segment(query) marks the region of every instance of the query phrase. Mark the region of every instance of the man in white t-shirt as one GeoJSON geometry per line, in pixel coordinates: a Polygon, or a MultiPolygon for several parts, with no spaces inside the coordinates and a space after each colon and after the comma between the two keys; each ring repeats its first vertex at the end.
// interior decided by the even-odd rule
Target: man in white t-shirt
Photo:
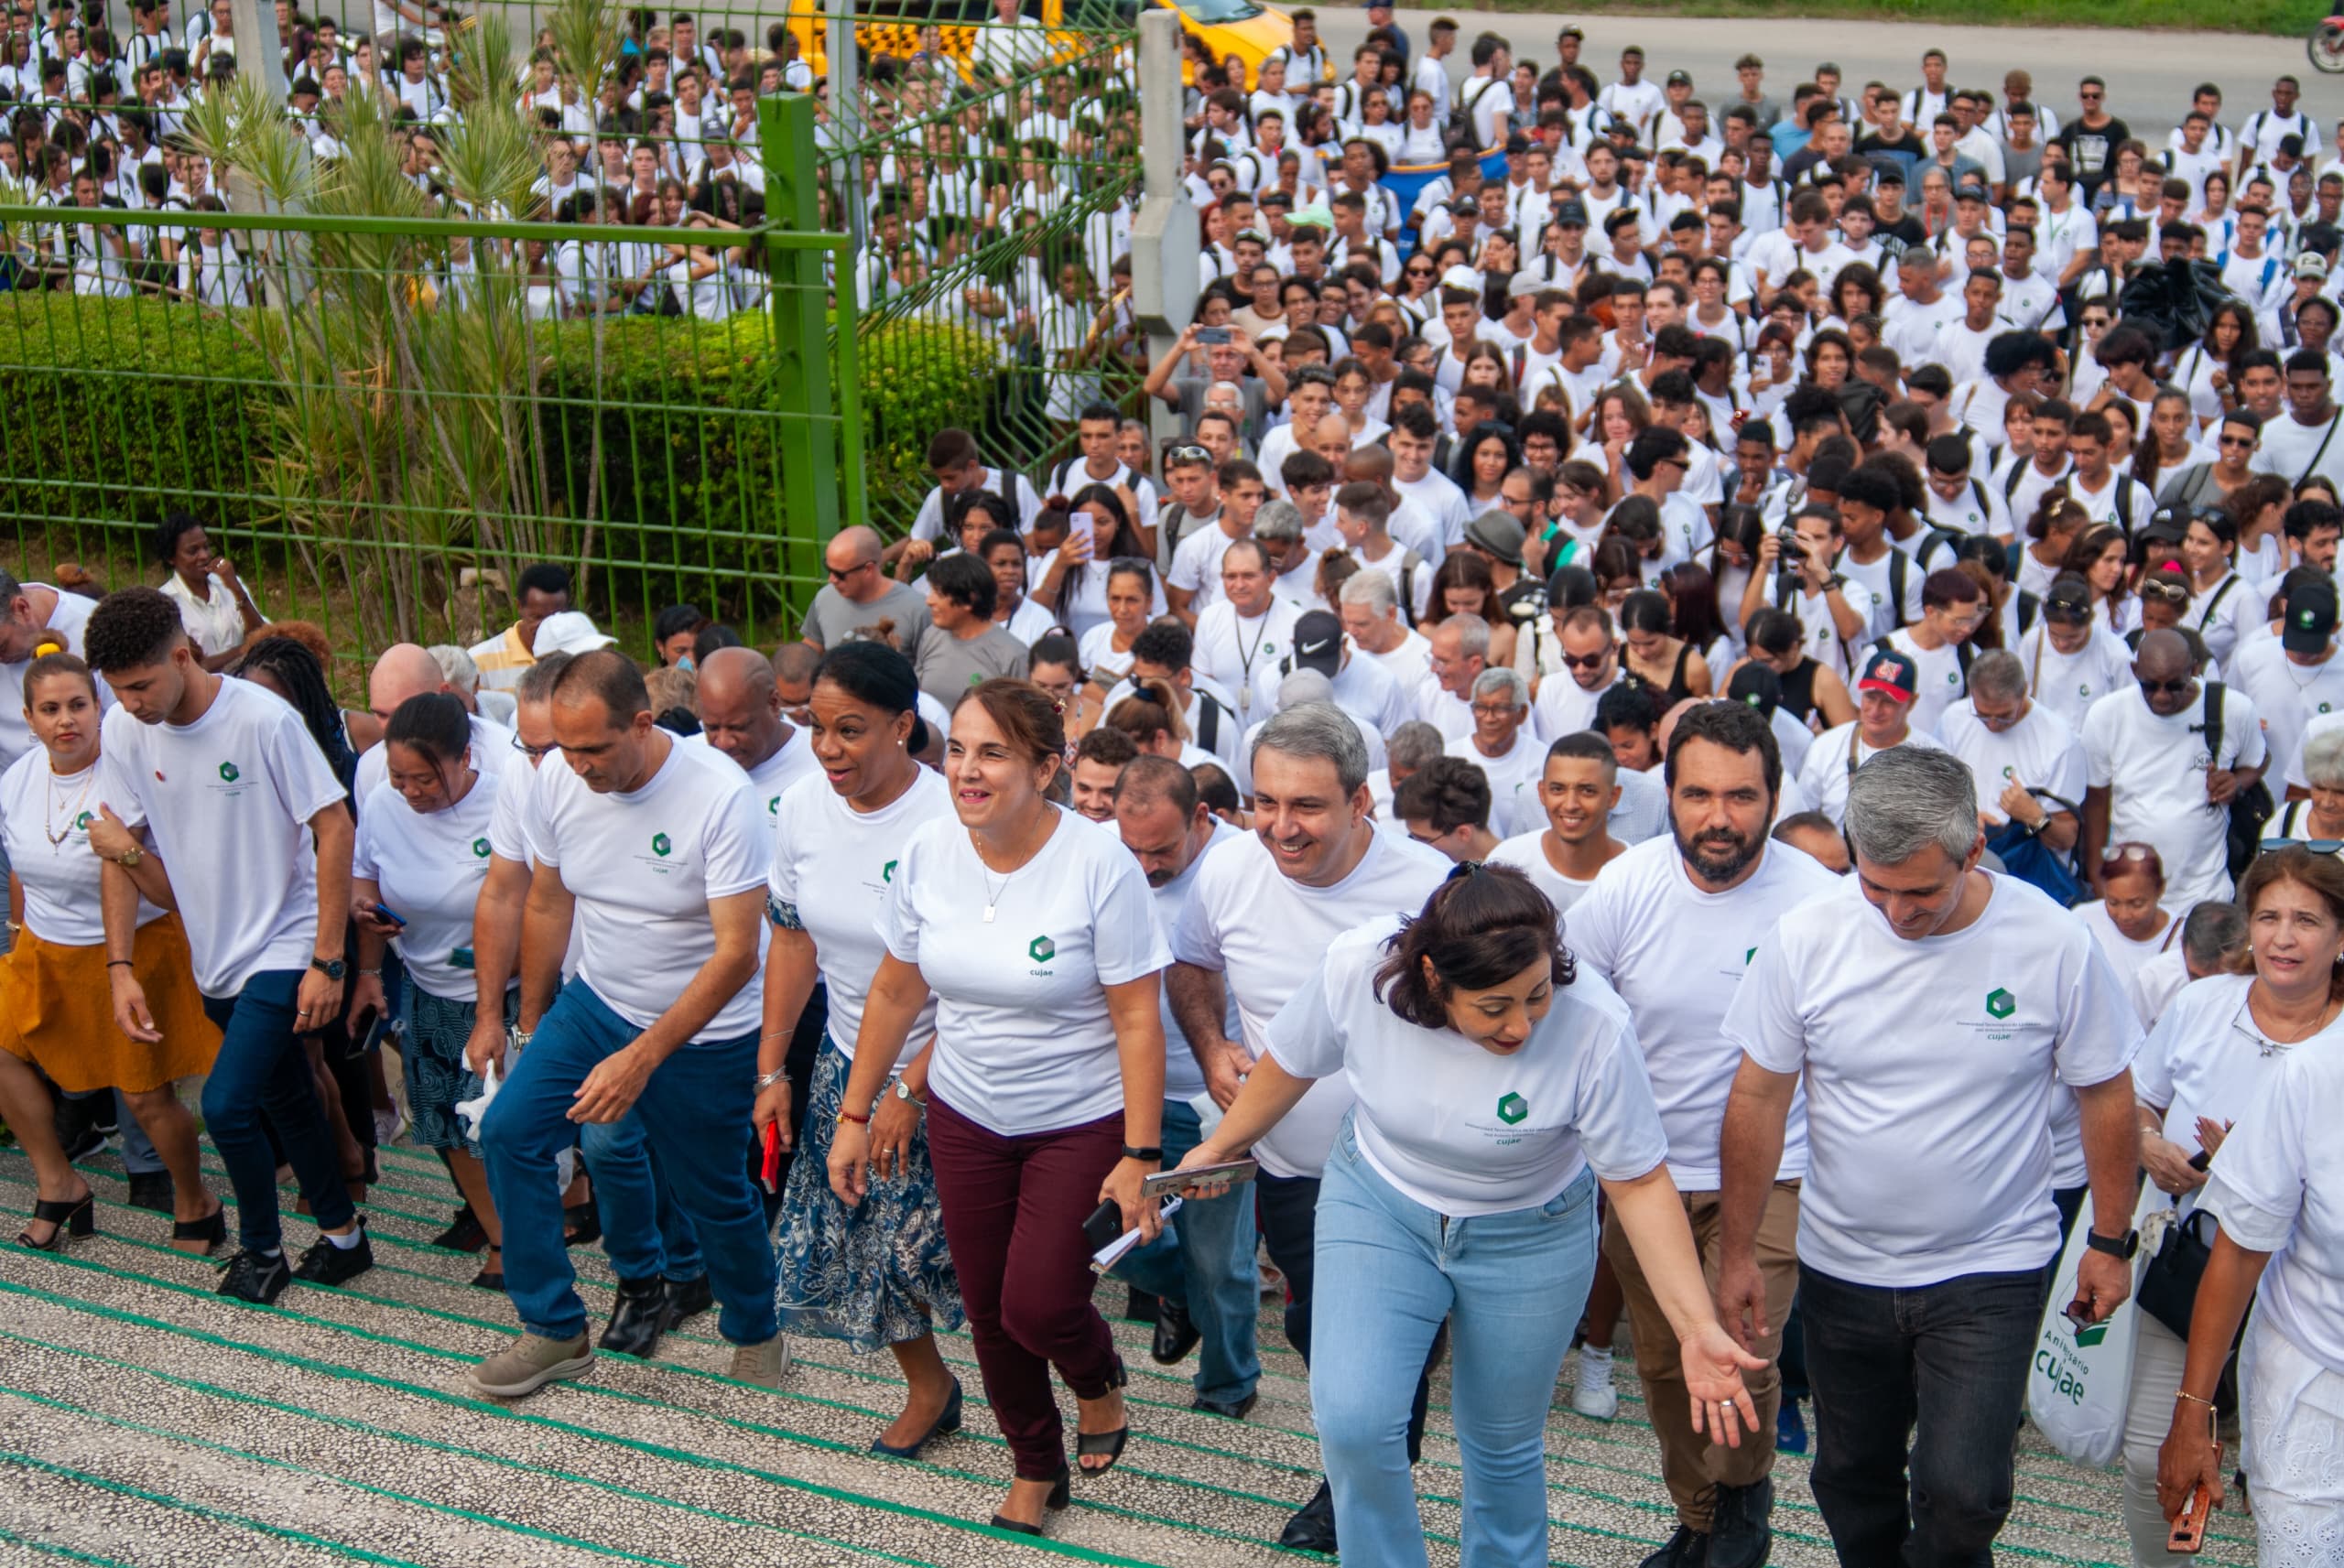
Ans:
{"type": "MultiPolygon", "coordinates": [[[[1242,1185],[1218,1198],[1186,1201],[1174,1225],[1128,1255],[1115,1271],[1123,1279],[1160,1299],[1151,1354],[1159,1365],[1177,1365],[1192,1346],[1202,1346],[1194,1384],[1194,1409],[1241,1420],[1257,1400],[1259,1289],[1253,1194],[1242,1185]]],[[[1213,816],[1201,801],[1189,771],[1172,759],[1144,754],[1124,766],[1116,786],[1114,824],[1150,882],[1157,916],[1168,937],[1177,927],[1206,854],[1245,835],[1213,816]]],[[[1167,1169],[1175,1166],[1202,1138],[1199,1107],[1206,1098],[1207,1083],[1167,998],[1162,1003],[1167,1047],[1163,1136],[1167,1169]]],[[[1224,1010],[1224,1029],[1239,1027],[1232,1005],[1224,1010]]]]}
{"type": "Polygon", "coordinates": [[[1948,707],[1937,730],[1948,750],[1970,768],[1991,847],[2016,841],[2015,835],[2037,839],[2057,857],[2071,855],[2081,829],[2079,810],[2086,786],[2087,764],[2082,744],[2072,727],[2059,714],[2028,697],[2026,668],[2015,654],[1998,649],[1979,655],[1970,673],[1969,698],[1948,707]]]}
{"type": "Polygon", "coordinates": [[[2063,1085],[2079,1102],[2094,1214],[2073,1306],[2084,1323],[2103,1323],[2129,1294],[2138,1144],[2130,1067],[2142,1034],[2113,972],[2083,925],[2030,886],[1976,869],[1985,843],[1969,769],[1944,752],[1898,747],[1864,764],[1851,787],[1846,817],[1856,874],[1791,910],[1759,942],[1720,1028],[1744,1053],[1722,1120],[1720,1317],[1745,1340],[1775,1325],[1755,1242],[1785,1154],[1785,1130],[1798,1089],[1806,1089],[1808,1161],[1800,1197],[1797,1292],[1818,1430],[1811,1487],[1836,1548],[1847,1563],[1986,1563],[2011,1506],[2013,1445],[2045,1300],[2044,1271],[2062,1244],[2053,1192],[2053,1108],[2063,1085]]]}
{"type": "Polygon", "coordinates": [[[2253,702],[2234,687],[2223,687],[2220,708],[2212,708],[2214,688],[2195,678],[2191,647],[2178,632],[2162,628],[2143,635],[2133,661],[2136,687],[2100,697],[2087,713],[2080,730],[2088,759],[2088,784],[2079,862],[2098,891],[2100,851],[2111,842],[2142,841],[2156,848],[2167,873],[2165,902],[2176,909],[2230,895],[2232,887],[2226,857],[2229,804],[2264,774],[2269,756],[2253,702]]]}
{"type": "MultiPolygon", "coordinates": [[[[1253,835],[1207,858],[1174,937],[1175,963],[1166,978],[1175,1015],[1204,1070],[1209,1094],[1225,1109],[1265,1043],[1268,1027],[1335,936],[1371,919],[1416,913],[1449,870],[1442,857],[1373,827],[1365,745],[1349,718],[1329,707],[1308,705],[1275,714],[1254,738],[1251,760],[1256,816],[1253,835]],[[1242,1041],[1225,1033],[1226,1003],[1233,997],[1242,1020],[1242,1041]]],[[[1255,1197],[1270,1259],[1288,1279],[1286,1333],[1307,1361],[1309,1350],[1314,1216],[1321,1170],[1351,1095],[1338,1076],[1319,1081],[1253,1152],[1263,1164],[1255,1197]]],[[[1332,1496],[1323,1486],[1286,1528],[1280,1544],[1334,1552],[1332,1496]]],[[[1411,1455],[1420,1449],[1425,1394],[1420,1385],[1411,1428],[1411,1455]]]]}
{"type": "Polygon", "coordinates": [[[781,698],[772,663],[762,654],[746,646],[714,649],[698,666],[695,704],[702,732],[695,740],[726,755],[749,775],[768,822],[778,814],[780,796],[796,782],[822,771],[812,753],[810,738],[783,717],[781,698]]]}
{"type": "Polygon", "coordinates": [[[1359,654],[1347,644],[1340,619],[1325,610],[1311,610],[1296,620],[1291,650],[1280,661],[1280,682],[1298,671],[1315,671],[1328,679],[1332,701],[1357,719],[1365,731],[1381,738],[1416,716],[1413,697],[1380,662],[1359,654]]]}
{"type": "Polygon", "coordinates": [[[1502,838],[1536,829],[1546,820],[1540,788],[1546,752],[1532,732],[1528,684],[1519,671],[1500,667],[1484,669],[1473,683],[1470,710],[1474,725],[1470,733],[1449,740],[1445,752],[1479,767],[1489,781],[1492,802],[1490,827],[1502,838]]]}
{"type": "Polygon", "coordinates": [[[1599,605],[1579,605],[1563,613],[1557,620],[1557,643],[1567,679],[1547,675],[1541,682],[1535,710],[1538,732],[1554,739],[1590,729],[1600,699],[1622,679],[1619,645],[1610,615],[1599,605]]]}
{"type": "Polygon", "coordinates": [[[2307,788],[2302,768],[2303,746],[2314,725],[2331,714],[2344,713],[2344,658],[2338,657],[2339,596],[2332,578],[2322,576],[2297,585],[2285,600],[2279,637],[2250,636],[2236,648],[2228,673],[2231,681],[2254,703],[2270,754],[2266,773],[2274,780],[2273,795],[2282,794],[2276,780],[2293,788],[2307,788]]]}
{"type": "MultiPolygon", "coordinates": [[[[170,598],[145,587],[107,595],[81,628],[87,659],[119,705],[104,718],[97,806],[142,837],[170,871],[199,989],[223,1037],[202,1093],[204,1122],[235,1191],[240,1249],[228,1262],[218,1293],[260,1304],[272,1303],[292,1280],[337,1286],[373,1266],[371,1245],[348,1194],[301,1041],[341,1014],[354,825],[341,784],[295,709],[260,687],[204,671],[170,598]],[[280,1158],[289,1164],[321,1233],[296,1268],[283,1255],[276,1173],[280,1158]]],[[[128,963],[138,902],[128,872],[146,850],[136,847],[103,868],[103,910],[114,1021],[133,1040],[157,1040],[143,991],[128,963]]]]}
{"type": "MultiPolygon", "coordinates": [[[[440,693],[455,695],[435,658],[420,645],[398,643],[385,650],[368,674],[368,708],[376,723],[386,730],[391,717],[401,705],[415,696],[440,693]]],[[[473,764],[483,776],[493,777],[501,772],[511,753],[512,731],[474,713],[470,719],[473,745],[473,764]]],[[[351,798],[361,806],[387,778],[387,752],[379,741],[360,753],[351,798]]]]}
{"type": "Polygon", "coordinates": [[[1430,643],[1401,621],[1396,589],[1390,578],[1384,573],[1360,572],[1346,579],[1338,592],[1339,618],[1354,648],[1378,662],[1398,683],[1404,696],[1411,697],[1428,673],[1430,643]]]}
{"type": "Polygon", "coordinates": [[[1303,614],[1300,605],[1275,597],[1267,555],[1259,542],[1249,537],[1230,541],[1218,560],[1221,594],[1197,617],[1190,665],[1197,674],[1232,694],[1242,723],[1275,710],[1282,662],[1293,652],[1294,629],[1303,614]]]}
{"type": "MultiPolygon", "coordinates": [[[[1768,839],[1782,782],[1780,755],[1767,719],[1742,703],[1709,703],[1688,709],[1673,730],[1664,766],[1672,836],[1635,846],[1603,868],[1569,914],[1570,946],[1581,963],[1612,984],[1630,1008],[1670,1145],[1668,1166],[1713,1290],[1721,1267],[1720,1131],[1742,1055],[1721,1032],[1722,1021],[1756,950],[1787,910],[1837,885],[1833,874],[1803,852],[1768,839]]],[[[1679,1524],[1670,1546],[1687,1552],[1706,1538],[1710,1561],[1756,1563],[1766,1555],[1774,1445],[1763,1440],[1731,1448],[1692,1430],[1674,1334],[1617,1222],[1607,1222],[1603,1246],[1627,1302],[1644,1396],[1679,1524]]],[[[1773,1428],[1781,1386],[1774,1365],[1796,1280],[1797,1185],[1807,1173],[1806,1107],[1796,1092],[1786,1112],[1781,1161],[1752,1235],[1753,1259],[1763,1282],[1765,1327],[1744,1343],[1770,1365],[1747,1379],[1762,1434],[1773,1428]]]]}
{"type": "Polygon", "coordinates": [[[2344,413],[2333,401],[2328,358],[2317,351],[2300,349],[2286,361],[2284,377],[2287,407],[2284,416],[2267,419],[2262,426],[2257,449],[2252,464],[2256,471],[2280,475],[2293,487],[2316,475],[2344,483],[2344,413]]]}
{"type": "MultiPolygon", "coordinates": [[[[45,645],[79,656],[82,654],[82,630],[93,609],[89,600],[44,584],[21,585],[14,576],[0,569],[0,771],[33,747],[31,733],[24,715],[23,681],[27,667],[45,645]]],[[[100,682],[102,704],[112,706],[112,693],[100,682]]]]}
{"type": "Polygon", "coordinates": [[[1810,747],[1796,783],[1811,807],[1838,822],[1843,818],[1850,783],[1860,767],[1883,752],[1909,745],[1928,750],[1942,750],[1937,737],[1911,726],[1910,714],[1916,697],[1918,672],[1911,654],[1894,648],[1878,648],[1870,655],[1856,684],[1857,719],[1823,732],[1810,747]]]}
{"type": "Polygon", "coordinates": [[[762,907],[772,855],[770,819],[745,773],[714,747],[686,746],[654,726],[643,677],[623,654],[601,650],[571,660],[553,683],[549,705],[564,765],[537,770],[522,825],[533,867],[523,932],[520,1013],[508,1075],[481,1125],[481,1141],[504,1231],[506,1286],[525,1331],[516,1344],[472,1368],[469,1385],[483,1397],[517,1398],[591,1368],[585,1312],[564,1247],[555,1162],[580,1125],[611,1124],[635,1112],[703,1250],[723,1336],[735,1346],[730,1376],[771,1388],[787,1362],[776,1314],[774,1254],[745,1166],[761,1009],[762,907]],[[577,978],[559,983],[573,925],[581,946],[577,978]]]}

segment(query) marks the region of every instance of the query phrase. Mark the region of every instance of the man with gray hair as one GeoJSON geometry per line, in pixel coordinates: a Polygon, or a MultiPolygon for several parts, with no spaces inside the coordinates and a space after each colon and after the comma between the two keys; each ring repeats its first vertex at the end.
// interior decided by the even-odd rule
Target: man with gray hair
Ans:
{"type": "Polygon", "coordinates": [[[1368,783],[1379,820],[1392,821],[1393,801],[1397,786],[1435,758],[1444,755],[1446,742],[1436,727],[1417,719],[1397,727],[1387,739],[1385,770],[1371,773],[1368,783]]]}
{"type": "Polygon", "coordinates": [[[1475,722],[1471,706],[1474,685],[1486,666],[1490,640],[1490,625],[1481,616],[1459,612],[1437,623],[1430,632],[1427,679],[1417,687],[1418,716],[1441,730],[1446,741],[1471,735],[1475,722]]]}
{"type": "Polygon", "coordinates": [[[1470,733],[1447,741],[1445,753],[1480,767],[1489,782],[1492,801],[1490,827],[1503,838],[1540,828],[1546,820],[1540,788],[1546,757],[1544,747],[1525,733],[1530,718],[1530,695],[1526,679],[1517,671],[1505,667],[1484,668],[1472,683],[1470,711],[1474,724],[1470,733]]]}
{"type": "Polygon", "coordinates": [[[1264,550],[1273,577],[1273,594],[1308,608],[1324,607],[1317,588],[1318,556],[1307,546],[1307,526],[1298,509],[1288,500],[1274,500],[1264,503],[1254,515],[1252,536],[1264,550]]]}
{"type": "Polygon", "coordinates": [[[2025,866],[2034,856],[2027,847],[2035,840],[2063,859],[2073,851],[2080,830],[2079,809],[2086,785],[2087,762],[2080,740],[2064,719],[2029,697],[2027,669],[2015,654],[1997,649],[1979,655],[1969,673],[1969,697],[1950,703],[1939,719],[1939,736],[1948,751],[1970,767],[1991,849],[2009,865],[2025,866]]]}
{"type": "MultiPolygon", "coordinates": [[[[1255,813],[1253,834],[1206,857],[1175,931],[1167,987],[1175,1016],[1204,1072],[1208,1093],[1225,1109],[1265,1044],[1270,1023],[1314,969],[1315,957],[1340,934],[1371,919],[1418,912],[1449,869],[1438,854],[1374,827],[1367,783],[1368,755],[1354,720],[1330,705],[1311,703],[1282,709],[1253,737],[1249,751],[1255,813]],[[1225,1033],[1225,1010],[1234,999],[1243,1039],[1225,1033]]],[[[1253,1151],[1262,1166],[1256,1196],[1264,1239],[1290,1286],[1285,1331],[1297,1350],[1308,1360],[1315,1213],[1320,1173],[1353,1096],[1341,1076],[1321,1080],[1253,1151]]],[[[1286,1529],[1281,1545],[1335,1552],[1331,1497],[1325,1485],[1286,1529]]],[[[1412,1427],[1412,1457],[1420,1440],[1426,1395],[1420,1385],[1412,1427]]]]}
{"type": "MultiPolygon", "coordinates": [[[[1371,781],[1385,771],[1387,766],[1387,747],[1380,732],[1361,715],[1342,706],[1329,679],[1317,669],[1297,669],[1285,676],[1279,685],[1277,694],[1279,711],[1309,704],[1331,705],[1351,720],[1359,733],[1367,756],[1371,781]]],[[[1236,782],[1242,793],[1251,795],[1250,758],[1253,741],[1270,720],[1265,719],[1248,730],[1241,748],[1236,782]]]]}
{"type": "Polygon", "coordinates": [[[2247,954],[2250,935],[2245,914],[2237,904],[2224,901],[2205,901],[2194,906],[2181,923],[2180,941],[2147,959],[2134,973],[2128,986],[2132,1000],[2144,1030],[2153,1030],[2166,1007],[2186,985],[2198,979],[2227,972],[2231,961],[2247,954]]]}
{"type": "Polygon", "coordinates": [[[1388,574],[1362,571],[1346,579],[1338,590],[1338,615],[1353,646],[1380,663],[1400,684],[1403,691],[1414,698],[1428,679],[1430,646],[1426,638],[1402,622],[1395,586],[1388,574]]]}
{"type": "Polygon", "coordinates": [[[2062,1238],[2053,1190],[2053,1100],[2063,1085],[2079,1102],[2093,1217],[2071,1314],[2102,1323],[2128,1294],[2139,1152],[2130,1069],[2143,1035],[2112,970],[2082,925],[2029,885],[1978,869],[1985,842],[1970,769],[1947,752],[1897,746],[1863,762],[1850,784],[1846,819],[1856,874],[1790,910],[1758,945],[1721,1027],[1744,1054],[1729,1095],[1721,1138],[1720,1318],[1749,1344],[1770,1333],[1770,1313],[1754,1243],[1784,1154],[1785,1119],[1804,1085],[1809,1166],[1800,1195],[1797,1290],[1818,1428],[1811,1488],[1843,1563],[1985,1563],[2012,1504],[2013,1447],[2044,1299],[2043,1273],[2062,1238]]]}

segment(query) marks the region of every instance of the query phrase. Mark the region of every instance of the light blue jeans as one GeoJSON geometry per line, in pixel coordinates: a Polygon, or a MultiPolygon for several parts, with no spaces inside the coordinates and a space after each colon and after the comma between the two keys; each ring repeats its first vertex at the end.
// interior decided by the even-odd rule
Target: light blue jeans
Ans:
{"type": "Polygon", "coordinates": [[[1365,1162],[1347,1118],[1326,1165],[1316,1224],[1312,1400],[1346,1568],[1423,1568],[1428,1560],[1405,1447],[1411,1400],[1434,1336],[1445,1319],[1450,1325],[1453,1422],[1464,1467],[1460,1568],[1541,1568],[1549,1561],[1545,1429],[1560,1367],[1592,1281],[1598,1253],[1594,1176],[1585,1172],[1545,1206],[1452,1220],[1405,1196],[1365,1162]]]}
{"type": "MultiPolygon", "coordinates": [[[[1254,1260],[1257,1244],[1253,1186],[1243,1184],[1215,1200],[1186,1202],[1156,1240],[1135,1249],[1115,1270],[1116,1275],[1152,1295],[1179,1297],[1200,1335],[1200,1362],[1193,1383],[1198,1397],[1235,1404],[1255,1390],[1260,1370],[1256,1333],[1261,1292],[1254,1260]]],[[[1174,1168],[1202,1139],[1198,1112],[1185,1101],[1166,1100],[1160,1134],[1166,1169],[1174,1168]]]]}

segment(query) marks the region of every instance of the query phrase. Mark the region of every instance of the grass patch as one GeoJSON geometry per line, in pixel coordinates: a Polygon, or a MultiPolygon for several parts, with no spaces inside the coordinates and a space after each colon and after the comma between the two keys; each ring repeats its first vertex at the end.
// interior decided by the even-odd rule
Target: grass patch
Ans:
{"type": "MultiPolygon", "coordinates": [[[[2165,28],[2304,36],[2328,9],[2325,0],[2132,0],[2117,14],[2102,0],[1644,0],[1604,8],[1603,18],[1659,16],[1904,21],[1992,26],[2122,27],[2128,30],[2165,28]]],[[[1474,7],[1506,13],[1556,15],[1552,0],[1474,0],[1474,7]]],[[[1411,8],[1441,9],[1413,4],[1411,8]]]]}

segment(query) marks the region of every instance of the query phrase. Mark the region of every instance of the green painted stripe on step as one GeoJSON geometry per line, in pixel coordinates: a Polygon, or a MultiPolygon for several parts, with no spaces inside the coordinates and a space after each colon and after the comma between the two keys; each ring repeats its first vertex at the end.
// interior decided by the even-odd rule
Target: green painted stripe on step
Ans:
{"type": "Polygon", "coordinates": [[[0,1527],[0,1542],[22,1546],[35,1552],[73,1562],[93,1565],[97,1568],[133,1568],[116,1560],[57,1543],[39,1541],[0,1527]]]}

